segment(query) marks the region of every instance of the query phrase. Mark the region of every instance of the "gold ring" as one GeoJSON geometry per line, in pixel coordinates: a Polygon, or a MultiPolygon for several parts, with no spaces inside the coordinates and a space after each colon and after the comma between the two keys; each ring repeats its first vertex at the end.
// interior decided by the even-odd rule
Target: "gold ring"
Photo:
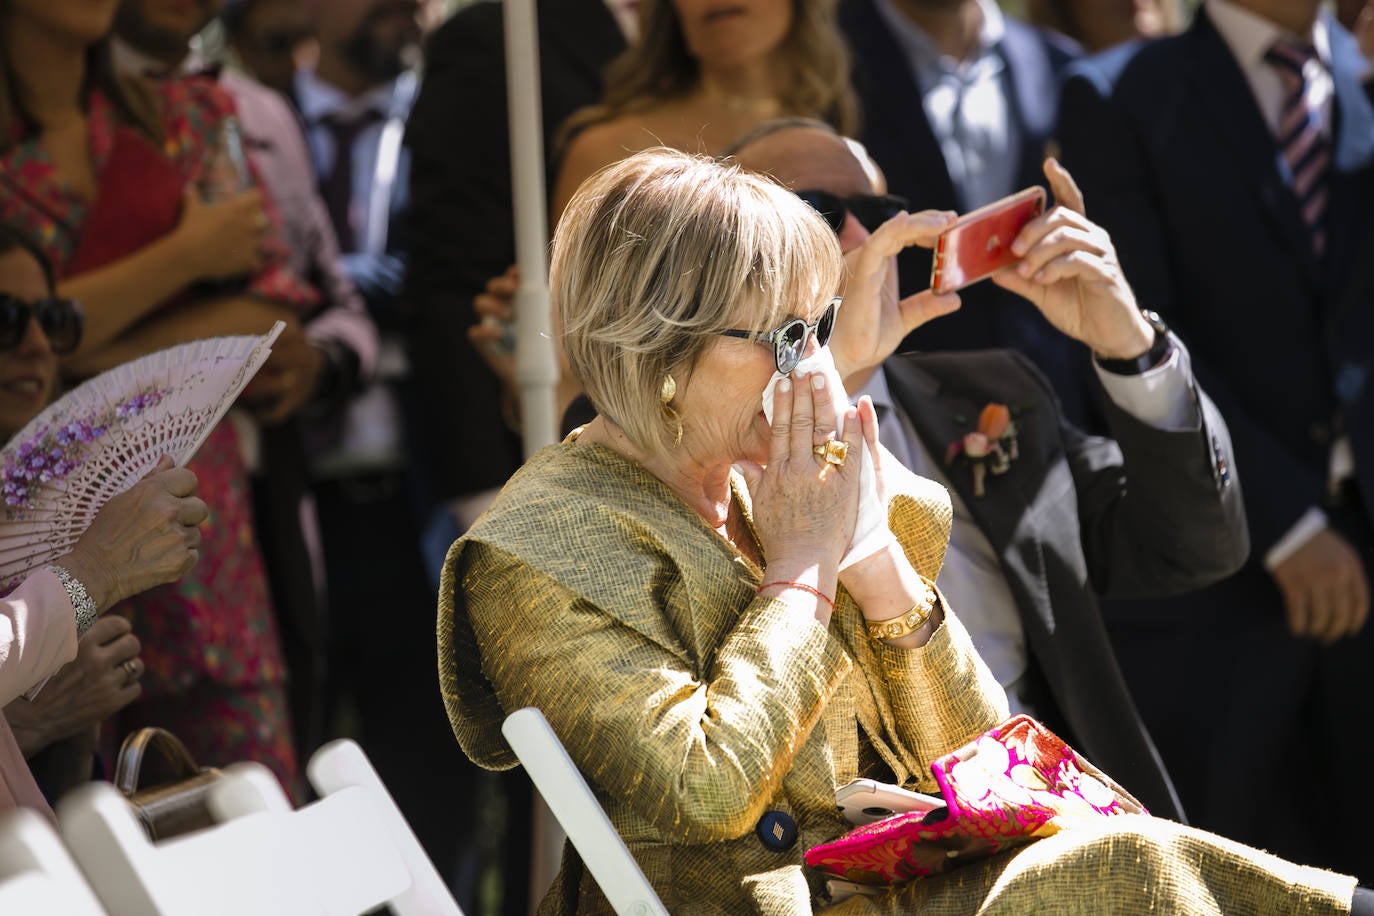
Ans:
{"type": "Polygon", "coordinates": [[[813,454],[823,459],[827,464],[837,467],[842,467],[847,459],[848,443],[842,440],[830,439],[825,444],[813,447],[813,454]]]}

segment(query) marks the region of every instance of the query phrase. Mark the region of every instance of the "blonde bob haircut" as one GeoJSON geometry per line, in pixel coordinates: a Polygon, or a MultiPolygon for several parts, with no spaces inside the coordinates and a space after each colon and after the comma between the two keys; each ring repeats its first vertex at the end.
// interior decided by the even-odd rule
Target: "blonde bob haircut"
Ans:
{"type": "Polygon", "coordinates": [[[551,298],[569,365],[599,414],[616,424],[638,448],[661,456],[673,447],[682,432],[678,415],[659,400],[665,378],[671,372],[680,387],[704,351],[728,328],[742,328],[765,334],[790,316],[810,319],[838,289],[844,266],[836,238],[823,219],[796,196],[769,179],[711,159],[657,147],[636,154],[602,170],[579,187],[560,220],[553,241],[550,275],[551,298]]]}

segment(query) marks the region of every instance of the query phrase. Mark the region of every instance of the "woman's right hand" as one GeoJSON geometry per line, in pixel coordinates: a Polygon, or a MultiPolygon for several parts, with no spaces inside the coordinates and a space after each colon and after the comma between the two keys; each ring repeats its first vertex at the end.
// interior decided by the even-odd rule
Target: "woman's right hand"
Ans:
{"type": "MultiPolygon", "coordinates": [[[[745,467],[753,503],[754,524],[767,562],[765,582],[801,582],[822,592],[834,601],[839,563],[852,537],[858,511],[860,462],[863,434],[859,411],[853,407],[846,413],[843,432],[834,429],[835,408],[824,374],[818,373],[786,379],[775,388],[769,463],[761,472],[745,467]],[[829,465],[812,450],[833,436],[848,444],[848,458],[842,466],[829,465]]],[[[817,605],[817,618],[827,623],[832,608],[822,603],[817,605]]]]}
{"type": "Polygon", "coordinates": [[[196,496],[197,478],[189,469],[175,467],[171,459],[165,456],[145,478],[123,493],[114,497],[101,509],[68,556],[57,561],[83,584],[102,613],[118,602],[156,586],[179,580],[198,561],[201,538],[199,527],[208,517],[208,506],[196,496]]]}
{"type": "Polygon", "coordinates": [[[270,223],[263,205],[262,191],[250,189],[213,203],[203,202],[196,190],[188,190],[184,197],[181,218],[173,233],[194,276],[200,280],[227,279],[257,272],[263,264],[262,239],[270,223]]]}

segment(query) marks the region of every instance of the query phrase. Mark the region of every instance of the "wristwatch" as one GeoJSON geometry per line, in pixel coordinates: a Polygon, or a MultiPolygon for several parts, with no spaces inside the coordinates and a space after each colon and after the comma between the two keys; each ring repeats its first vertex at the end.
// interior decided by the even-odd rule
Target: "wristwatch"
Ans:
{"type": "Polygon", "coordinates": [[[1141,309],[1141,315],[1154,330],[1155,334],[1152,344],[1146,352],[1134,358],[1122,359],[1104,359],[1096,356],[1097,365],[1105,371],[1118,375],[1140,375],[1163,364],[1172,353],[1173,346],[1168,327],[1155,311],[1141,309]]]}

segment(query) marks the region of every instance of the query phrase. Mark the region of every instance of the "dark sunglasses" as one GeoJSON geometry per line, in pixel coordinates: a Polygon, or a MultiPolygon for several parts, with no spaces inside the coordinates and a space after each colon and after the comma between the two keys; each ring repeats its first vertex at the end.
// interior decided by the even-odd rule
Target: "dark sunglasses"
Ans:
{"type": "Polygon", "coordinates": [[[850,197],[843,197],[821,190],[802,190],[795,193],[799,197],[824,217],[834,233],[838,236],[842,230],[847,213],[852,213],[862,226],[871,232],[899,213],[910,209],[910,203],[904,198],[894,195],[858,195],[850,197]]]}
{"type": "Polygon", "coordinates": [[[764,334],[757,334],[747,330],[732,329],[720,331],[721,335],[751,340],[773,349],[776,369],[781,375],[788,375],[794,370],[803,357],[809,337],[814,334],[818,347],[826,347],[833,332],[838,309],[843,301],[839,296],[830,300],[815,322],[808,324],[804,319],[798,318],[791,319],[772,331],[764,334]]]}
{"type": "Polygon", "coordinates": [[[54,355],[65,355],[74,351],[80,344],[84,327],[84,312],[80,304],[73,300],[54,297],[45,298],[31,303],[6,293],[0,293],[0,352],[17,348],[24,339],[30,319],[36,319],[47,338],[54,355]]]}

